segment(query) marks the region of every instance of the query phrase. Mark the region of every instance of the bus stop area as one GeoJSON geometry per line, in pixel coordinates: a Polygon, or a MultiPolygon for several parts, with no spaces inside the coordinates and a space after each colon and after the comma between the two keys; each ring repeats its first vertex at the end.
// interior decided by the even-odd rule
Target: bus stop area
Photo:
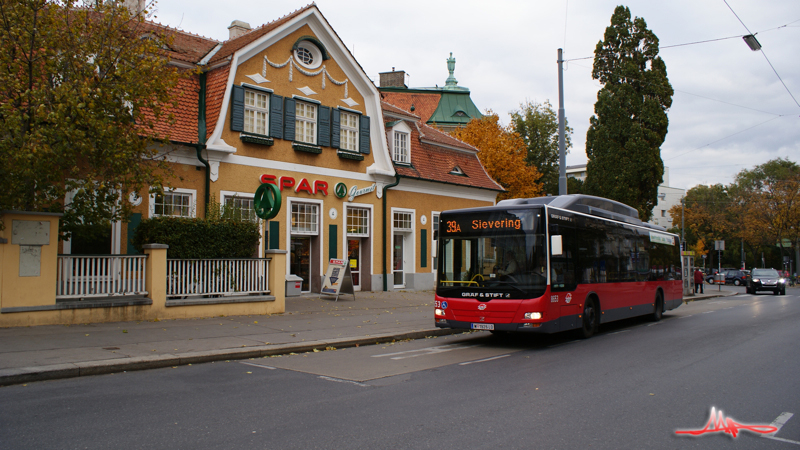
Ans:
{"type": "MultiPolygon", "coordinates": [[[[461,330],[441,329],[434,326],[434,293],[430,291],[379,291],[340,296],[337,302],[311,293],[286,299],[286,313],[270,315],[227,316],[199,319],[176,319],[153,321],[99,323],[76,325],[52,325],[0,328],[0,385],[166,367],[197,363],[252,358],[372,344],[465,332],[461,330]]],[[[684,297],[685,302],[737,294],[729,289],[706,286],[705,293],[684,297]]]]}

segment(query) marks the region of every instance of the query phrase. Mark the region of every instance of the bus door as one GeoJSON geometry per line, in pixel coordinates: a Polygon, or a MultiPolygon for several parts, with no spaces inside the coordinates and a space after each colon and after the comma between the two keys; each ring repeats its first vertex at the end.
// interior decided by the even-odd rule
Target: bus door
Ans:
{"type": "Polygon", "coordinates": [[[551,303],[557,302],[563,330],[577,328],[579,323],[579,316],[582,312],[581,305],[584,299],[573,296],[573,292],[577,287],[574,256],[575,238],[576,234],[572,217],[568,214],[559,211],[558,220],[550,216],[549,235],[549,246],[550,266],[549,270],[551,293],[551,303]]]}

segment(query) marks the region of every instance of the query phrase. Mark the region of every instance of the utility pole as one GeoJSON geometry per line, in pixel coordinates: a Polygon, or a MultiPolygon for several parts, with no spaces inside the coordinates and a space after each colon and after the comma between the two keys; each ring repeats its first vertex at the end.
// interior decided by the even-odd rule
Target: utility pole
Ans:
{"type": "Polygon", "coordinates": [[[565,116],[564,103],[563,80],[563,66],[562,49],[558,48],[558,73],[559,95],[558,124],[559,167],[559,195],[567,195],[567,190],[565,146],[565,116]]]}

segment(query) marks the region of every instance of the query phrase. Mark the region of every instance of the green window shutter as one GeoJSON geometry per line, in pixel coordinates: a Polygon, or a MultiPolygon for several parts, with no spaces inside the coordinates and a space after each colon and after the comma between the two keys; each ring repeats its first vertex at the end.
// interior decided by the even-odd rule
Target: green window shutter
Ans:
{"type": "Polygon", "coordinates": [[[332,109],[331,126],[331,147],[336,148],[340,148],[340,126],[341,114],[340,110],[336,109],[332,109]]]}
{"type": "Polygon", "coordinates": [[[359,151],[363,154],[370,154],[370,117],[366,116],[361,116],[360,121],[359,151]]]}
{"type": "Polygon", "coordinates": [[[231,103],[232,107],[231,114],[231,131],[243,131],[244,121],[244,88],[240,86],[233,86],[232,89],[231,103]]]}
{"type": "Polygon", "coordinates": [[[135,235],[136,228],[140,225],[142,218],[142,213],[132,213],[129,219],[127,231],[127,249],[126,254],[131,255],[140,254],[133,245],[132,242],[135,235]]]}
{"type": "Polygon", "coordinates": [[[277,221],[269,221],[268,236],[268,249],[280,249],[280,223],[277,221]]]}
{"type": "Polygon", "coordinates": [[[428,253],[428,248],[427,229],[421,229],[421,267],[425,268],[427,267],[428,253]]]}
{"type": "Polygon", "coordinates": [[[331,224],[329,227],[329,258],[338,259],[338,247],[337,243],[338,237],[338,229],[337,225],[331,224]]]}
{"type": "Polygon", "coordinates": [[[331,130],[330,113],[331,108],[326,106],[318,106],[318,122],[317,133],[318,131],[317,143],[319,146],[328,147],[330,146],[330,134],[331,130]]]}
{"type": "Polygon", "coordinates": [[[272,94],[270,97],[270,106],[269,129],[269,136],[279,139],[283,139],[283,98],[284,97],[272,94]]]}
{"type": "Polygon", "coordinates": [[[289,98],[285,98],[284,107],[284,140],[295,141],[295,129],[296,107],[296,103],[294,99],[289,98]]]}

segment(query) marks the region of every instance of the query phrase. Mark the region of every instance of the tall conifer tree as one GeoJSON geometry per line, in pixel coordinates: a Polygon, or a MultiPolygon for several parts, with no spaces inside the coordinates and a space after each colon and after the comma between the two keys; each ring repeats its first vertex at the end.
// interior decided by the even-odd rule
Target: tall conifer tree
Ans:
{"type": "Polygon", "coordinates": [[[623,6],[617,6],[611,19],[611,25],[606,28],[604,39],[596,45],[592,76],[602,84],[595,107],[595,115],[591,117],[586,141],[587,165],[587,177],[583,192],[616,200],[636,208],[642,220],[649,220],[657,200],[657,188],[662,182],[664,169],[659,149],[666,136],[668,127],[667,109],[671,106],[673,91],[667,77],[666,65],[658,55],[659,41],[655,34],[647,28],[645,19],[637,17],[632,20],[630,10],[623,6]]]}

